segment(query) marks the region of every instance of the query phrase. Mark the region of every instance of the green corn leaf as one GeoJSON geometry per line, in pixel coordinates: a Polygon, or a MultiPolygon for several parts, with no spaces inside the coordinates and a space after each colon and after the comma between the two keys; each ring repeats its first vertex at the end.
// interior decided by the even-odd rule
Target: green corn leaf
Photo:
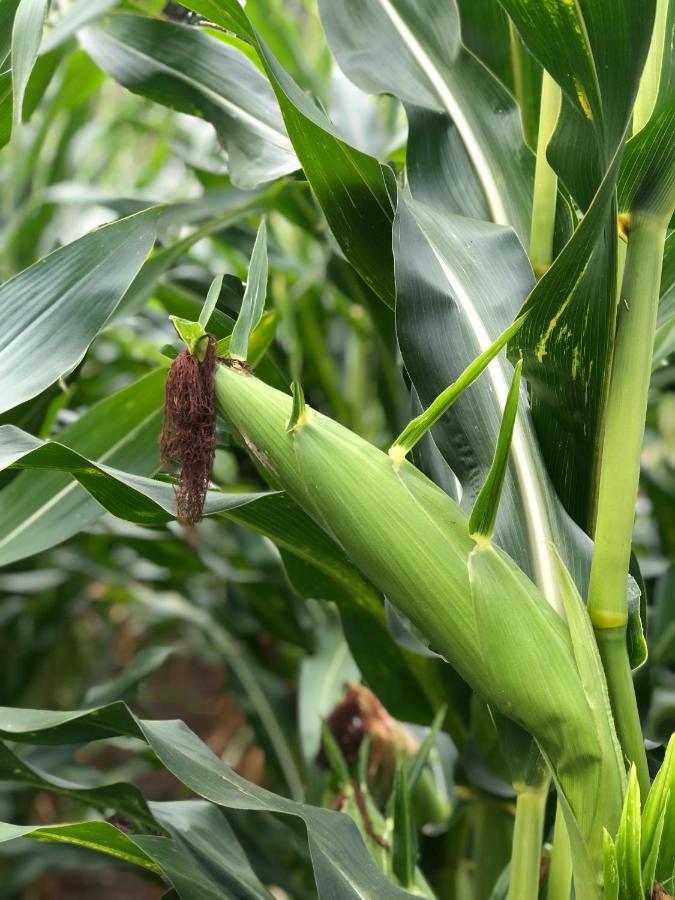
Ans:
{"type": "Polygon", "coordinates": [[[392,445],[388,454],[396,460],[404,458],[423,437],[450,408],[457,399],[480,375],[500,351],[517,332],[523,323],[523,319],[519,319],[506,329],[490,346],[471,362],[458,378],[450,385],[418,416],[409,423],[392,445]]]}
{"type": "Polygon", "coordinates": [[[4,65],[10,54],[11,50],[11,39],[13,28],[13,21],[19,4],[19,0],[0,0],[0,68],[4,69],[4,65]]]}
{"type": "MultiPolygon", "coordinates": [[[[237,774],[218,757],[182,722],[148,722],[137,719],[123,703],[114,704],[86,711],[57,712],[0,707],[0,735],[17,742],[44,745],[59,745],[66,742],[77,743],[118,735],[132,735],[146,742],[164,766],[194,794],[226,808],[264,811],[303,822],[313,862],[319,896],[338,896],[347,900],[359,900],[367,895],[384,900],[404,900],[411,896],[391,883],[378,869],[368,853],[355,823],[342,814],[296,802],[275,794],[248,781],[237,774]]],[[[167,857],[155,850],[156,839],[151,836],[134,836],[122,844],[122,851],[138,857],[142,863],[152,855],[158,862],[150,861],[152,866],[164,865],[167,857]]],[[[31,829],[7,825],[7,839],[25,836],[31,829]]],[[[110,825],[104,836],[113,846],[119,832],[110,825]]],[[[196,893],[183,895],[189,900],[212,896],[196,893]]],[[[157,805],[152,804],[152,813],[162,817],[157,805]]],[[[166,879],[173,883],[172,874],[168,873],[166,879]]],[[[171,824],[166,818],[164,824],[171,830],[171,824]]],[[[205,884],[200,878],[198,892],[205,884]]],[[[97,827],[108,823],[90,823],[97,827]]]]}
{"type": "Polygon", "coordinates": [[[341,749],[334,736],[325,721],[322,721],[321,730],[321,739],[324,751],[328,760],[331,769],[340,787],[350,784],[351,779],[348,767],[341,749]]]}
{"type": "Polygon", "coordinates": [[[628,589],[628,617],[626,637],[630,666],[634,670],[643,665],[648,656],[648,647],[644,631],[643,621],[641,613],[641,604],[645,589],[644,584],[640,587],[631,577],[628,589]]]}
{"type": "Polygon", "coordinates": [[[175,316],[168,316],[179,337],[184,343],[190,354],[203,360],[206,344],[207,334],[201,322],[188,320],[175,316]]]}
{"type": "Polygon", "coordinates": [[[98,18],[117,4],[118,0],[74,0],[60,15],[48,33],[44,37],[40,49],[40,55],[45,54],[62,45],[87,24],[98,18]]]}
{"type": "Polygon", "coordinates": [[[3,384],[0,411],[5,411],[35,396],[77,365],[92,341],[112,314],[139,271],[154,242],[156,226],[161,212],[160,208],[153,208],[101,228],[53,252],[0,287],[0,303],[5,318],[0,338],[0,380],[3,384]],[[87,304],[82,303],[82,296],[87,297],[87,304]]]}
{"type": "Polygon", "coordinates": [[[649,69],[655,69],[657,74],[655,81],[658,87],[651,112],[646,122],[639,123],[639,128],[632,138],[627,142],[618,185],[620,211],[641,211],[669,221],[675,206],[675,105],[672,100],[675,87],[675,8],[672,3],[660,2],[657,8],[657,21],[654,31],[654,43],[650,51],[643,79],[650,73],[649,69]]]}
{"type": "Polygon", "coordinates": [[[505,405],[493,461],[487,478],[476,500],[469,521],[470,535],[490,539],[493,534],[506,471],[515,421],[517,415],[522,367],[522,361],[517,361],[514,374],[505,405]]]}
{"type": "Polygon", "coordinates": [[[446,714],[446,707],[442,706],[436,714],[427,734],[418,750],[409,765],[407,775],[408,789],[412,794],[422,774],[436,742],[446,714]]]}
{"type": "Polygon", "coordinates": [[[614,193],[621,153],[619,149],[580,224],[554,262],[527,297],[522,310],[531,313],[510,345],[511,358],[524,357],[523,371],[531,390],[533,416],[543,455],[556,488],[567,510],[583,527],[590,516],[592,467],[587,463],[599,453],[600,427],[606,381],[608,377],[613,341],[616,293],[614,275],[616,244],[616,229],[612,215],[614,193]],[[563,402],[566,409],[583,407],[586,411],[583,427],[560,413],[563,402]]]}
{"type": "Polygon", "coordinates": [[[161,868],[134,840],[112,825],[106,822],[93,821],[73,824],[45,826],[19,826],[0,822],[0,843],[19,838],[27,838],[47,842],[64,843],[99,851],[124,862],[139,866],[156,874],[160,874],[161,868]]]}
{"type": "MultiPolygon", "coordinates": [[[[658,848],[656,865],[651,877],[662,883],[668,883],[675,873],[675,737],[670,737],[664,760],[653,782],[646,800],[642,817],[642,860],[643,870],[650,874],[654,847],[658,848]],[[664,826],[659,825],[662,819],[664,826]]],[[[650,881],[646,878],[645,883],[647,887],[651,887],[650,881]]]]}
{"type": "MultiPolygon", "coordinates": [[[[102,463],[90,460],[71,448],[54,441],[42,441],[11,425],[0,426],[0,470],[10,466],[28,469],[47,469],[70,473],[102,506],[114,515],[141,525],[154,526],[164,524],[176,517],[174,488],[168,483],[121,471],[102,463]]],[[[206,515],[222,512],[244,504],[258,498],[260,494],[240,494],[209,491],[204,510],[206,515]]]]}
{"type": "Polygon", "coordinates": [[[213,805],[200,800],[153,802],[149,805],[157,820],[173,836],[173,843],[151,835],[137,835],[133,838],[162,868],[180,897],[209,897],[208,893],[200,894],[199,890],[212,889],[211,884],[216,883],[219,897],[242,896],[249,900],[272,900],[272,896],[255,874],[244,851],[228,821],[213,805]]]}
{"type": "Polygon", "coordinates": [[[620,900],[644,900],[645,890],[642,882],[640,792],[635,766],[631,766],[616,844],[616,853],[619,876],[619,894],[620,900]]]}
{"type": "Polygon", "coordinates": [[[392,866],[394,874],[403,887],[412,887],[414,883],[416,850],[414,837],[409,784],[406,764],[400,759],[396,769],[394,787],[394,823],[392,839],[392,866]]]}
{"type": "MultiPolygon", "coordinates": [[[[398,203],[394,237],[397,283],[397,332],[404,361],[422,403],[427,406],[478,357],[487,352],[498,336],[514,325],[521,302],[534,285],[534,276],[522,246],[510,229],[445,214],[402,193],[398,203]],[[495,296],[494,284],[501,286],[495,296]]],[[[559,548],[582,591],[587,580],[590,563],[590,546],[565,514],[546,474],[528,406],[522,397],[494,538],[542,588],[549,602],[557,603],[557,578],[550,550],[551,541],[559,548]]],[[[484,375],[459,397],[433,430],[434,441],[462,486],[462,503],[466,508],[473,504],[489,473],[513,371],[508,359],[496,358],[487,368],[484,375]]],[[[510,343],[516,342],[528,323],[526,319],[510,343]]]]}
{"type": "Polygon", "coordinates": [[[648,895],[653,889],[655,881],[655,875],[661,850],[661,843],[665,822],[666,810],[667,804],[664,804],[653,835],[651,841],[651,846],[647,847],[645,841],[644,836],[641,837],[641,845],[642,855],[644,860],[642,870],[642,883],[644,890],[648,895]]]}
{"type": "MultiPolygon", "coordinates": [[[[87,457],[137,475],[152,475],[159,467],[158,439],[161,427],[165,372],[157,370],[94,405],[76,421],[58,433],[58,441],[87,457]]],[[[0,493],[0,566],[25,558],[60,543],[95,522],[103,513],[102,507],[77,481],[65,473],[44,469],[19,474],[0,493]]]]}
{"type": "Polygon", "coordinates": [[[287,426],[287,431],[291,432],[300,427],[304,424],[306,413],[306,405],[304,395],[301,384],[297,381],[294,381],[291,386],[292,389],[293,403],[291,414],[287,426]]]}
{"type": "Polygon", "coordinates": [[[613,840],[608,832],[604,829],[603,837],[604,873],[603,881],[604,885],[604,896],[605,900],[620,900],[620,890],[619,871],[616,852],[616,848],[613,840]]]}
{"type": "Polygon", "coordinates": [[[251,257],[245,291],[240,313],[238,317],[231,336],[229,351],[231,358],[247,361],[249,337],[259,323],[263,313],[267,288],[268,267],[266,225],[262,221],[258,230],[251,257]]]}
{"type": "Polygon", "coordinates": [[[205,331],[208,326],[217,304],[222,286],[223,278],[223,273],[215,277],[209,288],[205,302],[199,315],[198,322],[205,331]]]}
{"type": "Polygon", "coordinates": [[[255,875],[231,828],[214,807],[201,801],[180,801],[171,803],[152,803],[153,812],[164,828],[172,834],[173,839],[150,834],[127,834],[110,824],[96,821],[43,827],[0,824],[0,842],[22,837],[48,843],[68,844],[100,852],[125,863],[135,865],[163,878],[181,900],[223,900],[234,895],[266,900],[271,897],[255,875]]]}
{"type": "Polygon", "coordinates": [[[233,182],[241,188],[250,188],[298,169],[298,163],[268,82],[255,65],[239,50],[193,28],[134,15],[114,14],[105,20],[104,26],[89,26],[81,31],[79,37],[83,47],[103,70],[130,90],[182,112],[200,115],[212,123],[228,154],[228,166],[233,182]]]}
{"type": "Polygon", "coordinates": [[[462,46],[459,14],[455,0],[439,4],[431,0],[416,3],[349,0],[339,3],[321,0],[320,9],[328,40],[341,68],[354,83],[369,93],[392,93],[406,104],[410,127],[408,154],[417,161],[407,169],[414,197],[457,213],[472,204],[466,215],[513,226],[523,242],[529,238],[533,169],[533,158],[523,139],[518,109],[506,88],[462,46]],[[432,159],[444,162],[434,165],[432,159]]]}
{"type": "Polygon", "coordinates": [[[23,116],[23,105],[26,88],[39,51],[45,21],[51,0],[20,0],[14,19],[12,31],[12,75],[13,97],[13,124],[15,128],[21,123],[23,116]]]}
{"type": "Polygon", "coordinates": [[[33,766],[4,744],[0,743],[0,778],[4,781],[32,787],[41,790],[46,790],[71,799],[80,804],[88,805],[103,812],[108,809],[113,809],[127,818],[139,828],[147,828],[161,831],[161,827],[152,814],[145,799],[139,789],[131,784],[119,783],[95,786],[75,782],[51,775],[44,771],[33,766]]]}
{"type": "MultiPolygon", "coordinates": [[[[527,0],[499,0],[509,14],[529,50],[560,85],[565,96],[563,115],[558,128],[560,133],[587,125],[593,142],[599,147],[600,174],[604,173],[621,140],[631,113],[650,39],[654,17],[655,0],[628,0],[622,6],[621,15],[612,20],[612,29],[607,27],[607,15],[612,7],[604,2],[589,2],[569,3],[564,0],[547,0],[541,3],[532,3],[527,0]]],[[[571,142],[566,144],[568,159],[575,166],[589,168],[590,145],[574,147],[571,142]]]]}
{"type": "Polygon", "coordinates": [[[190,0],[183,4],[254,45],[275,92],[287,130],[296,154],[336,239],[348,260],[365,281],[388,306],[394,307],[394,288],[391,241],[392,204],[383,169],[376,159],[352,147],[340,138],[327,118],[286,72],[252,25],[237,0],[190,0]]]}

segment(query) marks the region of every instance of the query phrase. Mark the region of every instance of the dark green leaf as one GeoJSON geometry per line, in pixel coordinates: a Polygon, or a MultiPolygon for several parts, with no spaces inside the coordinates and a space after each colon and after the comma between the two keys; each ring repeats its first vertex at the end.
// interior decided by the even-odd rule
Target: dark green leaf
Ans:
{"type": "MultiPolygon", "coordinates": [[[[384,900],[402,900],[411,896],[387,880],[369,856],[355,823],[343,814],[301,804],[274,794],[242,778],[223,762],[181,722],[142,722],[134,717],[124,704],[116,703],[96,710],[62,713],[0,708],[0,734],[13,740],[41,744],[59,744],[69,740],[77,742],[110,736],[117,733],[141,736],[153,750],[163,765],[194,793],[225,808],[265,811],[301,819],[305,827],[314,866],[319,897],[361,900],[365,895],[384,900]]],[[[23,836],[32,829],[24,830],[16,826],[6,826],[10,831],[6,838],[23,836]]],[[[96,826],[106,823],[91,823],[96,826]]]]}
{"type": "MultiPolygon", "coordinates": [[[[176,517],[175,491],[170,484],[125,472],[88,459],[70,448],[54,441],[44,442],[10,425],[0,426],[0,469],[10,466],[25,468],[47,469],[68,472],[107,510],[118,517],[143,525],[162,525],[176,517]]],[[[209,491],[204,509],[205,515],[215,514],[247,503],[261,495],[257,494],[222,493],[209,491]]]]}
{"type": "Polygon", "coordinates": [[[174,843],[149,835],[134,835],[134,841],[161,865],[180,897],[231,897],[237,900],[271,900],[271,895],[256,876],[241,846],[223,814],[212,805],[202,801],[189,800],[172,802],[150,803],[155,818],[173,835],[174,843]]]}
{"type": "Polygon", "coordinates": [[[101,68],[130,90],[178,110],[205,118],[213,124],[227,152],[229,169],[233,181],[242,188],[249,188],[293,171],[298,165],[269,83],[260,72],[241,51],[193,28],[132,15],[116,14],[106,20],[105,28],[89,26],[81,32],[80,39],[84,47],[101,68]]]}
{"type": "Polygon", "coordinates": [[[414,883],[416,849],[414,840],[410,793],[408,784],[407,769],[405,763],[399,762],[396,771],[394,789],[394,820],[392,848],[392,864],[393,872],[404,887],[412,887],[414,883]]]}
{"type": "Polygon", "coordinates": [[[524,143],[518,109],[506,89],[461,45],[459,17],[455,2],[436,3],[431,0],[415,4],[399,0],[383,3],[372,0],[345,0],[341,4],[322,0],[321,11],[330,45],[345,73],[362,89],[372,93],[391,92],[409,106],[410,132],[410,158],[409,175],[413,196],[463,212],[467,201],[460,195],[468,190],[475,196],[474,209],[478,217],[513,226],[523,241],[529,239],[533,169],[532,155],[524,143]],[[433,153],[437,158],[434,184],[424,156],[433,153]],[[423,182],[424,194],[418,194],[418,182],[423,182]],[[431,114],[418,115],[418,108],[428,110],[431,114]]]}
{"type": "MultiPolygon", "coordinates": [[[[96,459],[122,470],[140,475],[152,475],[159,466],[158,438],[161,426],[165,371],[157,370],[97,404],[57,434],[59,441],[88,458],[96,459]]],[[[19,475],[0,493],[0,566],[24,558],[61,542],[89,525],[102,515],[103,509],[84,488],[66,473],[33,470],[19,475]]]]}
{"type": "Polygon", "coordinates": [[[103,227],[50,254],[0,287],[0,303],[4,316],[0,342],[0,379],[4,386],[0,403],[1,412],[35,396],[59,378],[74,368],[84,355],[89,345],[111,315],[140,269],[154,242],[156,225],[162,210],[154,208],[103,227]]]}
{"type": "Polygon", "coordinates": [[[191,0],[185,5],[254,44],[275,92],[293,147],[335,237],[346,257],[366,282],[388,306],[394,306],[394,293],[391,239],[392,204],[381,166],[374,158],[353,148],[338,137],[326,116],[299,87],[282,67],[255,30],[236,0],[191,0]]]}
{"type": "MultiPolygon", "coordinates": [[[[444,214],[413,199],[400,198],[395,226],[395,250],[397,285],[397,330],[403,358],[423,405],[428,404],[512,324],[521,303],[535,281],[522,246],[510,229],[444,214]],[[496,296],[494,284],[501,286],[496,296]]],[[[495,539],[544,588],[548,598],[557,597],[556,578],[548,547],[551,540],[564,549],[565,560],[582,586],[587,578],[589,554],[582,537],[568,520],[547,480],[526,404],[521,400],[510,462],[496,524],[495,539]]],[[[471,387],[463,393],[432,431],[436,444],[462,484],[462,503],[471,507],[488,475],[513,372],[509,361],[497,358],[471,387]]]]}
{"type": "Polygon", "coordinates": [[[513,377],[505,405],[492,465],[475,503],[469,521],[470,534],[474,534],[490,539],[493,532],[507,468],[513,433],[518,408],[522,365],[522,361],[517,361],[513,377]]]}
{"type": "Polygon", "coordinates": [[[128,863],[134,864],[157,874],[160,872],[160,866],[129,837],[108,822],[91,821],[82,823],[45,826],[22,826],[0,823],[0,842],[12,840],[23,837],[42,841],[72,844],[101,852],[128,863]]]}
{"type": "Polygon", "coordinates": [[[131,784],[119,783],[104,785],[97,785],[77,783],[46,773],[23,759],[0,742],[0,780],[28,786],[41,790],[47,790],[72,799],[81,804],[89,805],[103,812],[111,809],[124,816],[140,828],[158,829],[157,823],[140,790],[131,784]]]}

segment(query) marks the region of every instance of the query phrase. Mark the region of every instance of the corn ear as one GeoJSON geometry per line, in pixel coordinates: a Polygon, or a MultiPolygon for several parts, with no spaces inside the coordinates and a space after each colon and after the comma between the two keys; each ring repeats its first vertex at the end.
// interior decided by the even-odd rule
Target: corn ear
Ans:
{"type": "Polygon", "coordinates": [[[306,406],[302,426],[286,431],[292,412],[292,398],[233,368],[222,365],[216,375],[216,400],[221,413],[241,435],[252,453],[314,521],[341,546],[358,568],[430,639],[432,645],[482,697],[533,735],[550,764],[594,860],[595,878],[600,882],[602,862],[602,825],[616,833],[623,785],[621,767],[609,762],[616,748],[606,735],[614,733],[610,721],[598,729],[596,717],[610,713],[591,709],[579,675],[568,627],[511,559],[493,545],[478,544],[469,536],[468,519],[459,506],[406,460],[396,469],[387,455],[328,418],[306,406]],[[598,822],[598,786],[620,799],[606,807],[604,821],[598,822]]]}

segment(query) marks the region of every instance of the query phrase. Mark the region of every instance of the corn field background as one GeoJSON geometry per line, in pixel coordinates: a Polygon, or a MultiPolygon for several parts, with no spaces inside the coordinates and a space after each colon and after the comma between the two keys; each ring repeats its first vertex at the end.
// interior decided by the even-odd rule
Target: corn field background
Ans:
{"type": "Polygon", "coordinates": [[[193,0],[0,0],[0,900],[176,900],[397,900],[417,896],[450,900],[663,900],[675,894],[675,10],[672,0],[193,0]]]}

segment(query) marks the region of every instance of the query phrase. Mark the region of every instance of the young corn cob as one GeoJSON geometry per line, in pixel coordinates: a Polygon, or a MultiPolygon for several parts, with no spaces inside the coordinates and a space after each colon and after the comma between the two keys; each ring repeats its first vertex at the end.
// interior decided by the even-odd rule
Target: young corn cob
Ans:
{"type": "Polygon", "coordinates": [[[314,521],[339,544],[364,574],[427,636],[434,648],[491,704],[533,734],[550,765],[564,800],[577,822],[580,849],[588,851],[588,894],[577,889],[577,896],[599,896],[603,825],[614,833],[618,823],[625,776],[608,709],[591,709],[577,666],[567,625],[510,558],[484,539],[478,542],[470,537],[467,517],[455,502],[406,460],[396,469],[390,457],[330,419],[306,406],[290,425],[292,399],[249,374],[221,364],[215,378],[217,410],[238,430],[252,453],[314,521]]]}

